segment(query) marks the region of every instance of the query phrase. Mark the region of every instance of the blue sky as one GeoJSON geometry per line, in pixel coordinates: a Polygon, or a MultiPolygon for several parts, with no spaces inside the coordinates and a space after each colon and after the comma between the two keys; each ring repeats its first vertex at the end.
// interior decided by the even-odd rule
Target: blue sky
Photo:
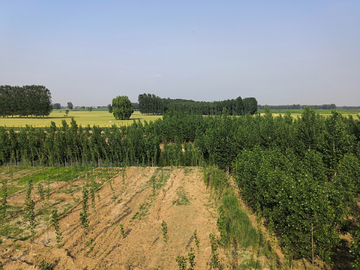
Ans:
{"type": "Polygon", "coordinates": [[[360,105],[360,1],[197,1],[64,1],[1,0],[0,8],[0,84],[18,85],[33,84],[45,85],[51,91],[53,102],[59,102],[64,106],[69,100],[75,105],[93,106],[109,104],[114,96],[126,95],[135,103],[140,93],[152,93],[161,97],[180,98],[207,101],[230,99],[238,97],[256,97],[259,104],[315,104],[360,105]]]}

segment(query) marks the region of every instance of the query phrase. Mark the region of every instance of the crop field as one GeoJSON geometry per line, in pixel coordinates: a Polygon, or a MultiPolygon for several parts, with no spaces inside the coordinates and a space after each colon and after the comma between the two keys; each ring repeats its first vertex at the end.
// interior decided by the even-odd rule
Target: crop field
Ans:
{"type": "MultiPolygon", "coordinates": [[[[7,179],[9,190],[7,200],[6,217],[0,225],[2,235],[0,257],[3,266],[7,269],[39,269],[45,263],[56,269],[178,269],[182,258],[187,260],[192,256],[195,269],[210,269],[210,265],[218,264],[225,269],[232,269],[232,265],[237,264],[241,270],[272,263],[258,250],[251,247],[243,249],[239,248],[231,252],[219,247],[214,239],[219,237],[217,225],[217,206],[215,196],[203,181],[203,175],[198,168],[152,167],[102,168],[43,168],[37,167],[33,168],[1,167],[0,172],[2,179],[7,179]],[[32,229],[29,214],[28,199],[35,201],[34,213],[35,221],[32,229]],[[84,198],[84,190],[88,190],[89,194],[84,198]],[[86,218],[81,218],[86,207],[86,218]],[[58,212],[54,222],[54,210],[58,212]]],[[[250,225],[250,231],[256,230],[250,225]]]]}
{"type": "Polygon", "coordinates": [[[86,110],[78,110],[70,111],[67,117],[65,117],[65,110],[53,110],[51,114],[47,117],[43,118],[20,118],[18,117],[0,118],[0,126],[15,127],[25,127],[26,125],[30,125],[34,127],[43,127],[50,126],[51,121],[55,122],[57,126],[61,125],[62,120],[70,121],[72,116],[78,124],[84,127],[88,125],[92,126],[94,125],[102,127],[110,127],[115,124],[118,126],[124,126],[131,125],[135,119],[137,121],[139,120],[143,122],[145,121],[150,122],[160,118],[163,116],[155,115],[144,115],[137,111],[134,112],[129,120],[115,120],[114,116],[107,111],[103,110],[94,110],[90,112],[86,110]]]}
{"type": "MultiPolygon", "coordinates": [[[[70,122],[71,118],[74,118],[78,125],[85,127],[88,125],[92,126],[109,127],[113,126],[115,124],[118,126],[127,126],[132,124],[134,120],[136,121],[140,120],[141,122],[148,121],[146,122],[154,121],[162,117],[162,115],[150,115],[142,114],[138,111],[135,111],[131,116],[130,120],[115,120],[114,116],[105,110],[94,110],[90,112],[86,110],[73,110],[69,112],[68,116],[65,116],[65,110],[54,110],[48,117],[42,118],[41,117],[35,118],[22,118],[16,117],[0,118],[0,126],[13,127],[24,127],[27,125],[35,127],[49,127],[52,120],[57,126],[61,126],[63,120],[70,122]]],[[[350,111],[341,112],[345,117],[351,116],[356,119],[360,112],[350,111]]],[[[295,119],[301,116],[301,110],[288,110],[295,119]]],[[[320,110],[319,114],[326,117],[332,114],[330,110],[320,110]]],[[[273,116],[285,115],[287,111],[272,111],[273,116]]],[[[264,111],[259,111],[260,115],[265,115],[264,111]]]]}

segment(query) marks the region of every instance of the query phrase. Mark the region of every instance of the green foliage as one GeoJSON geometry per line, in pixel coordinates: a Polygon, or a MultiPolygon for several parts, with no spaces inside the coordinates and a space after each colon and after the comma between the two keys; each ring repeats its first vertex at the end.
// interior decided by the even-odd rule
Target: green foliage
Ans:
{"type": "Polygon", "coordinates": [[[7,179],[5,179],[5,178],[1,180],[2,185],[1,189],[2,195],[1,206],[1,210],[0,214],[1,219],[5,219],[6,215],[7,199],[8,194],[7,179]]]}
{"type": "Polygon", "coordinates": [[[40,267],[41,270],[52,270],[53,268],[52,264],[48,263],[43,259],[41,262],[40,267]]]}
{"type": "Polygon", "coordinates": [[[26,201],[27,201],[31,200],[31,195],[33,188],[33,182],[32,178],[29,178],[28,176],[28,184],[26,192],[26,201]]]}
{"type": "Polygon", "coordinates": [[[37,85],[26,85],[21,87],[17,86],[2,85],[0,88],[0,116],[7,117],[16,115],[24,117],[25,116],[42,116],[49,115],[53,108],[51,98],[51,94],[49,90],[45,86],[37,85]]]}
{"type": "MultiPolygon", "coordinates": [[[[213,188],[216,198],[220,201],[218,224],[221,236],[220,243],[229,246],[234,238],[253,246],[252,228],[244,229],[248,223],[244,220],[231,191],[232,187],[225,173],[205,165],[211,164],[234,175],[243,198],[250,207],[265,219],[265,223],[274,235],[279,236],[281,244],[289,259],[310,258],[311,252],[310,238],[312,225],[314,229],[314,247],[315,255],[330,263],[339,240],[339,234],[348,232],[354,234],[349,223],[356,210],[355,200],[360,194],[360,119],[343,117],[338,111],[333,110],[327,118],[320,115],[313,109],[305,107],[300,117],[294,118],[288,113],[275,117],[271,114],[270,107],[266,107],[263,115],[231,117],[237,109],[236,100],[225,103],[213,103],[212,107],[202,111],[207,105],[199,109],[190,108],[191,113],[162,108],[160,103],[152,103],[156,111],[149,110],[144,113],[165,113],[162,119],[149,123],[134,122],[131,126],[106,128],[78,126],[73,119],[69,125],[65,120],[59,128],[53,123],[45,129],[26,127],[17,132],[11,128],[0,127],[0,164],[26,164],[65,165],[84,164],[94,166],[143,165],[158,164],[161,152],[161,165],[200,165],[204,167],[204,182],[213,188]],[[248,231],[243,241],[238,231],[248,231]],[[203,117],[199,112],[203,114],[216,114],[216,117],[203,117]],[[164,143],[163,152],[160,151],[160,141],[164,143]]],[[[58,175],[50,181],[62,180],[62,175],[80,175],[80,168],[70,172],[74,167],[60,168],[58,175]]],[[[166,182],[165,177],[159,177],[151,181],[153,193],[166,182]]],[[[148,205],[144,204],[136,217],[142,217],[148,205]]],[[[156,101],[161,100],[144,94],[145,103],[150,100],[156,101]]],[[[41,177],[33,177],[34,184],[46,178],[46,174],[41,177]]],[[[27,177],[18,180],[19,185],[26,184],[27,177]]],[[[7,191],[8,195],[17,190],[10,186],[7,191]]],[[[44,173],[53,168],[43,169],[44,173]]],[[[180,99],[177,105],[184,104],[180,99]]]]}
{"type": "Polygon", "coordinates": [[[31,200],[27,200],[25,208],[26,208],[26,215],[28,219],[30,224],[30,228],[32,236],[36,235],[35,234],[36,221],[35,218],[35,203],[34,201],[30,199],[31,200]]]}
{"type": "Polygon", "coordinates": [[[163,235],[164,241],[167,242],[168,238],[168,234],[167,234],[168,232],[167,223],[163,220],[161,224],[163,235]]]}
{"type": "Polygon", "coordinates": [[[193,234],[193,235],[195,242],[196,245],[198,249],[200,245],[200,240],[197,235],[197,230],[195,230],[193,234]]]}
{"type": "Polygon", "coordinates": [[[94,211],[96,210],[95,198],[95,194],[96,186],[94,181],[92,181],[92,186],[91,184],[90,190],[91,204],[94,211]]]}
{"type": "MultiPolygon", "coordinates": [[[[86,128],[78,127],[75,120],[71,119],[70,127],[64,119],[61,127],[57,127],[54,123],[44,132],[45,129],[29,127],[22,129],[20,133],[15,133],[13,129],[8,132],[4,129],[0,127],[0,165],[5,163],[14,162],[20,162],[26,164],[39,164],[55,166],[70,165],[75,166],[68,171],[74,171],[78,164],[97,166],[108,164],[116,165],[133,165],[139,163],[144,160],[149,164],[156,164],[160,154],[159,137],[153,134],[147,134],[144,137],[144,129],[141,122],[135,122],[130,126],[121,128],[121,133],[118,127],[114,126],[105,130],[105,132],[100,128],[95,126],[86,128]]],[[[39,179],[34,178],[35,183],[46,178],[44,177],[39,179]]],[[[51,170],[46,168],[44,171],[51,170]]]]}
{"type": "Polygon", "coordinates": [[[218,240],[217,240],[215,235],[211,233],[209,235],[211,247],[211,267],[215,269],[217,268],[219,269],[221,268],[220,259],[219,261],[218,246],[218,240]]]}
{"type": "Polygon", "coordinates": [[[179,206],[186,205],[190,205],[190,202],[187,196],[187,194],[183,188],[181,188],[177,191],[178,199],[177,201],[176,199],[176,205],[179,206]]]}
{"type": "MultiPolygon", "coordinates": [[[[200,115],[220,115],[224,107],[227,109],[231,115],[243,115],[244,109],[243,100],[239,97],[235,99],[231,99],[220,101],[208,102],[179,99],[161,98],[153,94],[148,94],[144,93],[139,95],[138,100],[139,104],[140,112],[144,114],[163,114],[170,110],[177,110],[188,111],[200,115]]],[[[253,98],[250,97],[249,108],[257,110],[257,101],[253,98]],[[256,102],[250,102],[255,100],[256,102]]]]}
{"type": "Polygon", "coordinates": [[[243,99],[244,113],[246,114],[248,113],[252,115],[256,113],[257,111],[257,100],[253,97],[249,97],[251,98],[247,98],[243,99]]]}
{"type": "Polygon", "coordinates": [[[355,269],[360,269],[360,232],[358,231],[357,230],[354,234],[354,238],[351,244],[350,251],[350,253],[354,256],[355,260],[353,261],[352,266],[355,269]]]}
{"type": "Polygon", "coordinates": [[[73,103],[71,102],[67,102],[67,109],[72,110],[73,108],[73,103]]]}
{"type": "Polygon", "coordinates": [[[179,270],[194,270],[196,265],[195,259],[195,255],[194,250],[195,249],[191,248],[189,253],[188,254],[188,258],[187,258],[183,256],[177,256],[176,261],[178,264],[179,270]],[[190,266],[187,269],[187,261],[189,261],[190,266]]]}
{"type": "Polygon", "coordinates": [[[123,238],[127,237],[126,236],[124,228],[124,225],[122,224],[120,224],[120,232],[123,238]]]}
{"type": "Polygon", "coordinates": [[[177,264],[178,262],[179,270],[186,270],[187,262],[185,257],[183,256],[178,256],[176,259],[177,264]]]}
{"type": "Polygon", "coordinates": [[[188,260],[190,265],[188,269],[189,270],[194,270],[196,265],[195,258],[195,253],[193,248],[191,246],[190,252],[188,254],[188,260]]]}
{"type": "Polygon", "coordinates": [[[58,223],[59,216],[57,212],[57,210],[53,210],[52,212],[51,219],[51,223],[54,227],[55,228],[56,236],[57,243],[59,243],[62,239],[62,233],[60,232],[59,221],[58,223]]]}
{"type": "Polygon", "coordinates": [[[325,167],[322,161],[322,155],[312,150],[305,151],[303,162],[289,150],[285,155],[277,149],[267,150],[256,148],[252,151],[243,151],[234,164],[236,170],[237,182],[244,198],[255,211],[258,203],[261,212],[267,220],[272,220],[274,229],[278,233],[282,235],[283,239],[287,239],[288,250],[294,258],[311,258],[311,229],[313,223],[314,231],[315,255],[330,263],[333,251],[339,243],[339,230],[349,213],[344,200],[345,194],[350,195],[341,188],[341,180],[329,184],[325,175],[325,167]]]}
{"type": "Polygon", "coordinates": [[[239,203],[232,190],[227,190],[226,194],[222,197],[221,204],[218,211],[219,215],[217,222],[219,233],[220,231],[221,243],[225,246],[229,246],[234,238],[245,248],[251,246],[255,247],[258,243],[258,235],[255,228],[252,225],[249,219],[247,214],[239,207],[239,203]]]}
{"type": "Polygon", "coordinates": [[[133,112],[134,112],[134,110],[132,106],[130,101],[127,96],[118,96],[112,100],[112,106],[113,114],[116,120],[128,120],[133,112]]]}
{"type": "Polygon", "coordinates": [[[30,224],[30,228],[32,236],[36,235],[35,234],[36,221],[35,220],[35,202],[31,199],[31,195],[33,187],[33,182],[31,178],[28,178],[28,186],[26,191],[25,208],[24,214],[26,219],[28,220],[30,224]]]}
{"type": "Polygon", "coordinates": [[[45,199],[45,192],[43,186],[41,182],[39,182],[38,185],[38,191],[40,198],[41,201],[44,201],[45,199]]]}
{"type": "Polygon", "coordinates": [[[93,243],[94,239],[93,238],[89,238],[89,240],[84,244],[87,246],[89,246],[93,243]]]}
{"type": "Polygon", "coordinates": [[[80,217],[81,223],[83,227],[85,230],[89,228],[88,215],[87,213],[88,209],[88,195],[89,191],[84,187],[82,193],[82,210],[80,213],[80,217]]]}

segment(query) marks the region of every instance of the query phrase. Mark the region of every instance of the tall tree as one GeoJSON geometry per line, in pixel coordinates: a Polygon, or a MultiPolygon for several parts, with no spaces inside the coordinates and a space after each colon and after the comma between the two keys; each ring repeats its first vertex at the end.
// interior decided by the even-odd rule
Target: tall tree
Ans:
{"type": "Polygon", "coordinates": [[[252,115],[256,113],[257,111],[257,100],[253,97],[249,97],[251,98],[247,98],[243,99],[244,109],[244,113],[250,113],[252,115]]]}
{"type": "Polygon", "coordinates": [[[240,96],[236,98],[235,103],[235,111],[236,113],[234,114],[239,115],[243,115],[244,113],[244,106],[242,98],[240,96]]]}
{"type": "Polygon", "coordinates": [[[112,113],[113,109],[111,104],[108,104],[107,108],[108,108],[109,113],[112,113]]]}
{"type": "Polygon", "coordinates": [[[134,110],[132,106],[130,101],[127,96],[118,96],[112,100],[113,116],[114,114],[115,119],[120,120],[128,120],[133,112],[134,112],[134,110]]]}
{"type": "Polygon", "coordinates": [[[73,109],[73,105],[72,102],[67,102],[67,107],[70,111],[71,110],[73,109]]]}

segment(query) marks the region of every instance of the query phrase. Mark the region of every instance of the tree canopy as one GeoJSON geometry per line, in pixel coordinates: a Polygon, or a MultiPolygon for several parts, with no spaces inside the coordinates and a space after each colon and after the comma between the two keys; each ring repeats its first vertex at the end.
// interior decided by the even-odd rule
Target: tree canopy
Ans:
{"type": "Polygon", "coordinates": [[[144,94],[139,94],[138,100],[139,104],[140,112],[144,114],[163,114],[170,109],[186,111],[193,113],[205,115],[221,115],[224,108],[226,108],[229,115],[243,115],[248,113],[255,114],[257,110],[257,102],[255,98],[246,98],[243,100],[240,96],[235,99],[231,99],[220,101],[207,102],[190,100],[180,99],[167,99],[159,97],[153,94],[144,94]]]}
{"type": "Polygon", "coordinates": [[[54,103],[53,105],[53,109],[61,109],[61,104],[59,103],[54,103]]]}
{"type": "Polygon", "coordinates": [[[112,100],[112,106],[113,114],[116,120],[128,120],[133,112],[134,112],[134,109],[130,101],[127,96],[118,96],[112,100]]]}
{"type": "Polygon", "coordinates": [[[50,91],[44,86],[38,85],[13,86],[8,85],[0,86],[0,115],[4,117],[17,115],[20,116],[30,116],[28,115],[42,116],[49,115],[53,109],[52,104],[50,91]]]}

